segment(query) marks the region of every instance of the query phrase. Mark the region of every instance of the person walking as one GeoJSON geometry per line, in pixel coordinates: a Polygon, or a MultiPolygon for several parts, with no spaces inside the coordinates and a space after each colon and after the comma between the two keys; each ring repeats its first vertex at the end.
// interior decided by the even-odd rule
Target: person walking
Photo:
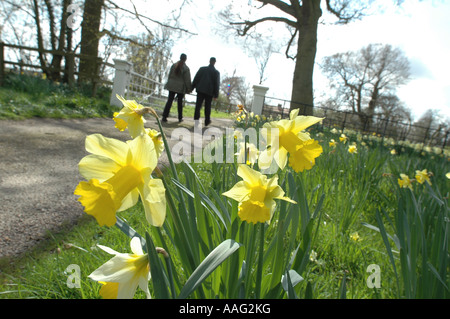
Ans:
{"type": "Polygon", "coordinates": [[[211,122],[210,117],[211,111],[211,107],[212,99],[218,97],[219,93],[220,77],[220,73],[216,70],[215,66],[216,60],[213,56],[210,59],[210,64],[207,66],[201,67],[196,74],[192,83],[192,91],[195,87],[197,93],[196,106],[195,105],[194,121],[198,121],[200,118],[200,111],[204,100],[205,104],[204,114],[205,116],[205,126],[208,126],[211,122]]]}
{"type": "Polygon", "coordinates": [[[178,110],[178,118],[179,122],[183,122],[183,99],[185,94],[192,92],[191,85],[191,76],[189,67],[186,64],[187,57],[184,53],[180,55],[180,60],[172,65],[169,72],[168,80],[164,88],[169,91],[168,99],[165,106],[162,117],[162,121],[166,122],[169,115],[172,104],[176,95],[177,96],[178,110]]]}

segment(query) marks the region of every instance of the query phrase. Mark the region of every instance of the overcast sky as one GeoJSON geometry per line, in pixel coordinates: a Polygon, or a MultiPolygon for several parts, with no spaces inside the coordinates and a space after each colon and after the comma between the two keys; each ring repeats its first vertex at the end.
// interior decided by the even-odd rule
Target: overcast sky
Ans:
{"type": "MultiPolygon", "coordinates": [[[[383,12],[379,12],[347,25],[320,24],[319,29],[314,82],[315,95],[318,100],[327,91],[328,81],[321,75],[318,63],[326,56],[336,53],[357,50],[371,43],[390,44],[403,50],[411,64],[412,81],[398,90],[398,96],[413,113],[416,120],[428,109],[439,109],[442,116],[450,117],[450,5],[450,0],[407,0],[399,7],[392,5],[393,0],[377,0],[376,4],[384,8],[383,12]]],[[[245,76],[250,84],[257,84],[259,76],[255,62],[241,47],[234,43],[231,36],[227,39],[222,34],[218,34],[214,24],[214,11],[219,10],[218,3],[223,5],[226,1],[195,0],[182,14],[182,26],[197,34],[177,41],[173,50],[173,60],[176,61],[182,52],[188,55],[187,63],[193,76],[199,67],[208,64],[209,57],[214,56],[218,59],[216,66],[222,75],[231,75],[235,68],[239,76],[245,76]]],[[[294,62],[286,58],[283,51],[272,56],[267,69],[267,80],[262,84],[269,87],[268,96],[289,100],[291,93],[294,62]]],[[[282,25],[270,35],[276,41],[289,36],[282,25]]]]}

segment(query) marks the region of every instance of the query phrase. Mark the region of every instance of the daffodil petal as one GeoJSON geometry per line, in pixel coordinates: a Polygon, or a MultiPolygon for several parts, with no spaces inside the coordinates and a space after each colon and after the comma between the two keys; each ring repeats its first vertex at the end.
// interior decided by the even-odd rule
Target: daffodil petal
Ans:
{"type": "Polygon", "coordinates": [[[240,164],[237,171],[237,175],[241,177],[244,181],[250,185],[256,185],[259,183],[260,177],[263,175],[257,171],[254,170],[244,164],[240,164]]]}
{"type": "Polygon", "coordinates": [[[150,137],[146,134],[143,134],[130,141],[127,142],[129,146],[132,155],[133,161],[133,165],[139,170],[143,170],[149,168],[153,171],[157,164],[157,158],[156,153],[154,148],[154,144],[150,137]]]}
{"type": "Polygon", "coordinates": [[[93,134],[86,137],[86,143],[85,141],[86,150],[90,153],[96,155],[104,156],[111,159],[121,166],[125,165],[129,147],[126,143],[116,139],[110,138],[105,137],[100,134],[93,134]]]}
{"type": "Polygon", "coordinates": [[[122,199],[121,205],[119,209],[116,211],[120,212],[130,208],[137,204],[137,203],[139,199],[139,192],[137,188],[136,188],[133,190],[122,199]]]}
{"type": "Polygon", "coordinates": [[[142,246],[140,238],[136,236],[131,239],[130,244],[131,251],[136,255],[144,255],[142,248],[142,246]]]}
{"type": "Polygon", "coordinates": [[[89,180],[94,178],[102,182],[106,181],[113,176],[115,172],[119,170],[122,167],[116,162],[110,158],[104,156],[96,155],[88,155],[83,158],[78,164],[79,172],[85,179],[89,180]]]}
{"type": "Polygon", "coordinates": [[[294,120],[298,115],[300,109],[299,108],[292,110],[290,113],[290,120],[294,120]]]}
{"type": "Polygon", "coordinates": [[[145,212],[146,219],[152,226],[161,227],[164,222],[166,214],[166,204],[165,189],[161,180],[159,179],[150,179],[139,189],[145,212]]]}
{"type": "Polygon", "coordinates": [[[287,163],[287,156],[288,152],[284,147],[280,147],[275,153],[274,155],[274,159],[280,169],[284,169],[287,163]]]}
{"type": "Polygon", "coordinates": [[[120,253],[116,251],[109,247],[103,245],[97,244],[97,248],[98,247],[109,254],[114,255],[116,255],[120,253]]]}
{"type": "Polygon", "coordinates": [[[245,182],[244,181],[240,181],[234,185],[229,191],[223,193],[222,195],[226,196],[235,200],[239,202],[241,202],[248,198],[248,197],[250,193],[250,189],[245,186],[245,182]]]}
{"type": "MultiPolygon", "coordinates": [[[[98,268],[87,277],[91,278],[92,280],[99,281],[109,282],[126,283],[132,281],[136,281],[136,272],[140,270],[135,267],[143,267],[146,261],[147,256],[136,256],[128,254],[119,253],[98,268]]],[[[137,288],[137,282],[135,286],[137,288]]]]}
{"type": "Polygon", "coordinates": [[[317,123],[323,120],[323,118],[316,117],[312,116],[298,116],[293,120],[294,124],[293,132],[296,134],[317,123]]]}

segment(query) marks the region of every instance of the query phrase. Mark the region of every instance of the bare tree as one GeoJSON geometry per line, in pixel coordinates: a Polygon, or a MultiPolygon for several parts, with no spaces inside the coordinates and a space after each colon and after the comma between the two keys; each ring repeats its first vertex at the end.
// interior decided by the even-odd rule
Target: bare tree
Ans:
{"type": "Polygon", "coordinates": [[[340,53],[324,58],[323,62],[321,66],[324,73],[330,79],[331,87],[335,89],[337,94],[347,101],[349,107],[363,119],[371,118],[377,109],[381,109],[383,114],[390,114],[399,108],[399,100],[395,96],[396,89],[407,82],[410,78],[409,65],[409,61],[401,50],[390,45],[371,44],[355,52],[350,52],[340,53]]]}
{"type": "Polygon", "coordinates": [[[248,102],[248,98],[249,86],[246,82],[244,77],[236,75],[236,69],[231,76],[227,75],[224,75],[221,81],[221,85],[220,90],[222,94],[226,97],[228,104],[241,104],[245,106],[248,102]]]}
{"type": "MultiPolygon", "coordinates": [[[[232,12],[233,5],[232,4],[222,13],[222,17],[229,22],[231,26],[235,27],[239,35],[246,36],[259,24],[271,22],[284,23],[290,31],[290,38],[287,44],[286,55],[296,60],[293,78],[293,83],[290,109],[302,108],[304,114],[312,114],[314,101],[313,92],[313,75],[317,44],[317,32],[319,21],[322,15],[322,5],[320,0],[291,0],[287,1],[275,0],[256,0],[254,1],[245,1],[250,5],[257,11],[269,7],[276,10],[270,11],[275,15],[270,15],[267,11],[259,17],[257,13],[253,12],[248,17],[244,17],[232,12]],[[297,47],[293,56],[289,54],[291,46],[296,43],[297,47]],[[256,7],[252,6],[253,2],[259,3],[260,7],[256,7]]],[[[334,0],[327,0],[324,2],[327,11],[337,19],[335,23],[344,24],[359,18],[363,16],[370,0],[366,1],[334,0]]]]}

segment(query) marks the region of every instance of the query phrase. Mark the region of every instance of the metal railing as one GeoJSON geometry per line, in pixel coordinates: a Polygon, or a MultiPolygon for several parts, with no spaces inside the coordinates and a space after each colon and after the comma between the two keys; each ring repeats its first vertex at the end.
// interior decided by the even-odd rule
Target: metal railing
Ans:
{"type": "MultiPolygon", "coordinates": [[[[386,117],[381,114],[375,114],[371,116],[361,113],[356,113],[348,111],[342,111],[320,106],[314,106],[301,103],[296,103],[300,105],[300,110],[299,115],[304,114],[304,107],[313,107],[314,116],[323,117],[322,127],[336,128],[341,130],[348,129],[360,132],[364,134],[373,134],[385,138],[392,138],[403,141],[407,140],[414,143],[421,143],[424,145],[436,146],[444,149],[448,144],[448,140],[450,132],[450,128],[443,125],[426,126],[405,121],[396,117],[386,117]]],[[[291,104],[289,100],[272,97],[265,97],[263,112],[264,116],[269,116],[285,118],[289,118],[289,108],[291,104]]]]}

